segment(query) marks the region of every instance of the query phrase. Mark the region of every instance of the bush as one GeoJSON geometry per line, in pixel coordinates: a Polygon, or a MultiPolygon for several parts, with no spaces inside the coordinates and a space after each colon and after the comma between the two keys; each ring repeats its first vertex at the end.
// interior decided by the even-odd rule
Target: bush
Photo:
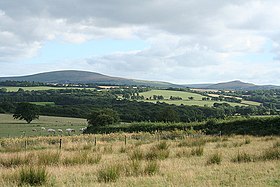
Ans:
{"type": "Polygon", "coordinates": [[[24,167],[26,168],[22,168],[19,173],[19,183],[20,185],[25,184],[32,186],[36,186],[41,185],[45,183],[46,183],[48,174],[47,173],[45,168],[43,167],[36,167],[38,168],[32,167],[24,167]]]}
{"type": "Polygon", "coordinates": [[[115,182],[120,176],[120,167],[116,165],[112,166],[108,166],[103,168],[98,171],[98,182],[104,182],[106,183],[111,182],[115,182]]]}
{"type": "Polygon", "coordinates": [[[217,153],[215,153],[211,155],[210,156],[207,161],[206,164],[208,165],[215,164],[219,164],[217,165],[221,164],[222,158],[221,154],[217,153]]]}
{"type": "Polygon", "coordinates": [[[120,119],[118,113],[115,111],[111,109],[108,108],[106,109],[94,111],[89,115],[87,119],[89,126],[102,126],[111,124],[118,123],[120,119]]]}

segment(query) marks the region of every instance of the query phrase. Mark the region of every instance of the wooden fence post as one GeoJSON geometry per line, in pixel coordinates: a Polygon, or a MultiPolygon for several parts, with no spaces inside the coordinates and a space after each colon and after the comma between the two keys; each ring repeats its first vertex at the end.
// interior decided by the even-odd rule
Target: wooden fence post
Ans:
{"type": "Polygon", "coordinates": [[[62,147],[62,139],[60,139],[59,146],[60,151],[62,147]]]}
{"type": "Polygon", "coordinates": [[[124,143],[125,141],[125,147],[127,143],[127,136],[125,134],[125,139],[124,143]]]}
{"type": "Polygon", "coordinates": [[[27,149],[27,139],[25,139],[24,146],[25,152],[27,149]]]}
{"type": "Polygon", "coordinates": [[[94,140],[94,144],[96,147],[97,143],[97,138],[95,136],[94,140]]]}

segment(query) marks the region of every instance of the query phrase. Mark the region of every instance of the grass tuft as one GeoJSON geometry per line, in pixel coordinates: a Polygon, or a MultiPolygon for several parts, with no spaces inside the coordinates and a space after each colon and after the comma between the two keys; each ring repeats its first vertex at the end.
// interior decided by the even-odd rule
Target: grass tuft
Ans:
{"type": "Polygon", "coordinates": [[[114,166],[108,166],[103,168],[99,170],[97,174],[98,174],[97,179],[98,177],[98,182],[103,182],[107,183],[109,182],[113,182],[117,181],[117,180],[120,176],[120,167],[116,165],[112,165],[114,166]]]}
{"type": "Polygon", "coordinates": [[[30,167],[25,167],[20,170],[19,175],[19,184],[21,185],[26,184],[31,186],[35,186],[42,185],[46,183],[48,174],[45,168],[46,167],[37,167],[37,168],[29,166],[30,167]]]}
{"type": "Polygon", "coordinates": [[[280,148],[268,148],[270,149],[266,149],[262,154],[260,157],[260,159],[265,160],[280,160],[280,148]]]}
{"type": "Polygon", "coordinates": [[[206,164],[209,165],[216,164],[220,165],[222,160],[222,157],[220,153],[215,153],[211,155],[210,155],[208,159],[207,160],[206,164]]]}
{"type": "Polygon", "coordinates": [[[39,154],[38,155],[38,164],[43,165],[55,165],[59,163],[60,159],[60,153],[58,152],[43,152],[39,154]]]}
{"type": "Polygon", "coordinates": [[[191,151],[191,155],[194,156],[202,156],[204,151],[204,148],[202,147],[195,147],[197,148],[193,148],[191,151]]]}
{"type": "Polygon", "coordinates": [[[144,172],[146,175],[154,175],[159,172],[159,167],[158,163],[154,161],[151,161],[147,163],[145,167],[144,172]]]}
{"type": "Polygon", "coordinates": [[[250,162],[254,161],[254,158],[250,155],[246,153],[241,153],[237,152],[239,153],[233,158],[232,159],[231,161],[233,162],[240,163],[246,162],[250,162]]]}
{"type": "Polygon", "coordinates": [[[131,160],[140,160],[144,159],[144,155],[143,151],[139,148],[137,148],[133,150],[130,154],[131,155],[129,155],[131,160]]]}

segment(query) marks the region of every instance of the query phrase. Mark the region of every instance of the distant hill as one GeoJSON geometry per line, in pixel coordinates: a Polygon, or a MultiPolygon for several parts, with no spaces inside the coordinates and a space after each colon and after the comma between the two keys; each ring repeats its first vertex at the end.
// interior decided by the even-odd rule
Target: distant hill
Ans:
{"type": "Polygon", "coordinates": [[[138,85],[151,86],[164,88],[173,87],[181,87],[183,86],[172,84],[167,82],[151,81],[139,80],[122,78],[118,77],[113,77],[105,75],[99,73],[84,71],[68,70],[64,70],[66,71],[56,71],[24,76],[10,77],[0,77],[0,81],[12,80],[17,81],[30,81],[46,83],[58,83],[62,84],[73,83],[95,83],[99,84],[122,85],[138,85]]]}
{"type": "Polygon", "coordinates": [[[280,89],[280,86],[270,85],[256,85],[251,83],[247,83],[237,80],[233,81],[214,84],[196,84],[184,85],[191,88],[214,89],[219,90],[263,90],[276,89],[280,89]]]}

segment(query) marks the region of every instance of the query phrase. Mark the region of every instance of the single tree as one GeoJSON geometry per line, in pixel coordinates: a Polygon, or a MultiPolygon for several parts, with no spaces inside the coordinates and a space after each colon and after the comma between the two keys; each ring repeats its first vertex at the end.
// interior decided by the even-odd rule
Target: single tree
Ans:
{"type": "Polygon", "coordinates": [[[115,111],[111,109],[107,108],[105,109],[94,111],[89,115],[87,119],[89,126],[100,126],[107,125],[111,124],[118,123],[120,119],[119,116],[119,114],[115,111]]]}
{"type": "Polygon", "coordinates": [[[32,120],[40,118],[39,117],[37,113],[36,106],[32,104],[28,103],[19,103],[15,111],[14,116],[13,114],[14,119],[24,120],[29,124],[32,120]]]}

